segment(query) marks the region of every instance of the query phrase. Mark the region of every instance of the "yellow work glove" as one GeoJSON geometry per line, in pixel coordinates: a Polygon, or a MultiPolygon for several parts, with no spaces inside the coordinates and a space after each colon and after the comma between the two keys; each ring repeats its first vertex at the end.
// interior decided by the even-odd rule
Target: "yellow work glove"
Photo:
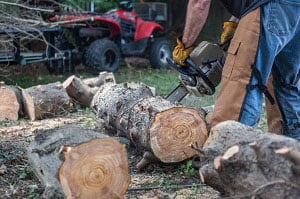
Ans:
{"type": "Polygon", "coordinates": [[[236,29],[238,25],[238,23],[230,21],[226,21],[225,23],[224,21],[223,27],[223,31],[221,35],[221,44],[223,44],[227,42],[228,40],[232,39],[236,29]]]}
{"type": "Polygon", "coordinates": [[[193,46],[188,48],[185,48],[185,47],[181,40],[181,37],[178,37],[177,40],[177,46],[174,48],[173,53],[173,59],[175,62],[176,63],[182,66],[185,66],[185,63],[184,63],[187,58],[194,48],[193,46]]]}

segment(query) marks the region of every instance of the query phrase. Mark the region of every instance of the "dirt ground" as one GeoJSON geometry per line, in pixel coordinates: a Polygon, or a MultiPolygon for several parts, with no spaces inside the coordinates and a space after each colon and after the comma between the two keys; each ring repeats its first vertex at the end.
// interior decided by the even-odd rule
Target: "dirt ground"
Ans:
{"type": "MultiPolygon", "coordinates": [[[[19,120],[15,122],[0,122],[0,199],[12,198],[17,199],[32,198],[41,198],[44,189],[42,184],[37,179],[28,162],[26,151],[27,146],[34,138],[36,131],[61,126],[65,124],[75,124],[83,126],[87,128],[96,129],[95,117],[92,112],[84,110],[79,112],[69,114],[65,116],[35,121],[31,121],[24,119],[19,120]]],[[[128,152],[132,180],[129,188],[124,198],[133,199],[144,199],[172,198],[180,199],[191,198],[217,198],[219,193],[207,186],[201,183],[197,172],[187,172],[188,167],[187,163],[181,163],[176,165],[154,164],[147,167],[145,171],[138,173],[135,166],[139,158],[132,147],[128,152]]]]}

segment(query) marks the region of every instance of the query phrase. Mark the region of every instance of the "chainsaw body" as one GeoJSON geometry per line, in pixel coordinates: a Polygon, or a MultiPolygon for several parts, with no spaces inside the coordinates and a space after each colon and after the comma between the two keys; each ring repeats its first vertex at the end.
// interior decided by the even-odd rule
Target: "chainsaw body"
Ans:
{"type": "Polygon", "coordinates": [[[179,77],[181,84],[168,95],[166,99],[173,101],[179,101],[184,98],[185,94],[191,93],[197,96],[209,95],[213,95],[215,92],[215,88],[217,87],[221,80],[223,66],[226,58],[226,53],[221,46],[206,41],[202,41],[192,52],[189,57],[186,61],[186,66],[180,66],[176,64],[173,60],[168,59],[169,64],[174,68],[180,72],[179,77]]]}

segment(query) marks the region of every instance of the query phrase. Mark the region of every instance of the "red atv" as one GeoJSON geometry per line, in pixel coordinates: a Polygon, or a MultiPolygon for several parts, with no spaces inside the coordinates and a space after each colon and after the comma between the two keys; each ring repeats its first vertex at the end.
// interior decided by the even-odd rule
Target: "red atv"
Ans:
{"type": "Polygon", "coordinates": [[[89,69],[95,72],[104,71],[116,72],[119,69],[121,56],[127,57],[130,56],[138,56],[150,59],[149,60],[153,68],[167,68],[168,66],[166,58],[171,56],[172,47],[170,43],[165,37],[166,33],[163,27],[159,24],[154,22],[146,21],[141,18],[134,12],[132,12],[132,4],[128,1],[124,1],[119,4],[119,8],[114,10],[109,11],[103,14],[95,14],[91,13],[74,15],[55,16],[50,19],[53,22],[59,23],[63,27],[58,48],[62,50],[73,49],[81,56],[77,56],[89,69]]]}

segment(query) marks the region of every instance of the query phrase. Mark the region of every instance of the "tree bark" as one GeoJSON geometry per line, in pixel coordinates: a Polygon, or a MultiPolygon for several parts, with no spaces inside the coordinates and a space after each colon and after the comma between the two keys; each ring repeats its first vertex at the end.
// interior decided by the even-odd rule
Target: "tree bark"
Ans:
{"type": "Polygon", "coordinates": [[[202,181],[219,191],[225,196],[232,198],[296,198],[300,196],[300,151],[300,144],[297,140],[283,136],[263,132],[257,129],[252,128],[233,121],[228,121],[219,124],[212,129],[209,137],[199,155],[200,167],[199,171],[202,181]]]}
{"type": "Polygon", "coordinates": [[[50,83],[50,84],[34,86],[26,89],[23,89],[22,94],[24,102],[25,110],[26,114],[28,115],[31,120],[42,119],[56,116],[60,115],[65,114],[71,110],[73,105],[70,98],[61,83],[58,82],[54,83],[50,83]]]}
{"type": "Polygon", "coordinates": [[[91,198],[89,194],[101,193],[94,190],[89,186],[92,184],[97,184],[98,190],[103,191],[106,186],[108,194],[115,194],[121,196],[127,188],[129,180],[127,157],[124,146],[119,143],[113,138],[98,132],[73,125],[66,125],[64,126],[37,132],[34,141],[31,142],[27,150],[29,162],[40,182],[45,186],[45,190],[43,194],[43,198],[53,198],[57,199],[66,197],[69,198],[91,198]],[[65,152],[65,158],[63,157],[62,152],[65,152]],[[121,188],[120,184],[124,185],[121,188]],[[60,182],[58,178],[59,173],[60,182]]]}
{"type": "Polygon", "coordinates": [[[203,145],[207,137],[207,132],[206,125],[203,119],[205,114],[204,110],[198,111],[191,108],[187,108],[170,102],[158,96],[156,97],[152,96],[149,88],[142,84],[137,84],[131,85],[124,84],[117,85],[101,90],[95,95],[93,105],[98,117],[104,120],[104,126],[109,129],[116,129],[119,136],[123,136],[131,140],[138,150],[144,152],[143,159],[138,163],[137,167],[141,170],[149,163],[155,159],[166,163],[179,162],[189,158],[196,154],[195,150],[191,149],[191,145],[197,142],[199,146],[203,145]]]}
{"type": "Polygon", "coordinates": [[[150,97],[154,96],[150,88],[143,84],[127,83],[122,83],[124,84],[106,85],[102,86],[95,95],[92,101],[91,106],[94,112],[96,113],[97,117],[103,119],[105,122],[104,126],[107,131],[111,134],[122,134],[118,127],[120,125],[118,124],[119,110],[120,108],[129,102],[137,100],[141,98],[150,97]]]}
{"type": "Polygon", "coordinates": [[[0,87],[0,121],[3,120],[18,120],[19,116],[19,111],[21,110],[21,106],[22,107],[18,98],[18,94],[16,89],[12,87],[3,85],[1,86],[0,87]]]}

